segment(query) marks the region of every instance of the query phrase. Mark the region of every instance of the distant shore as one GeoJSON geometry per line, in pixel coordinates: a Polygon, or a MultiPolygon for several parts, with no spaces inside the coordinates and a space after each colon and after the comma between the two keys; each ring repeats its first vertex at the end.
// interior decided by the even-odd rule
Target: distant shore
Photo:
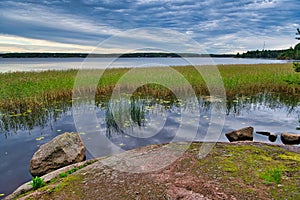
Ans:
{"type": "Polygon", "coordinates": [[[150,53],[127,53],[121,54],[123,53],[107,54],[102,54],[74,53],[8,53],[0,54],[0,57],[5,58],[79,58],[94,57],[98,58],[115,57],[129,58],[148,57],[152,57],[150,58],[159,57],[235,57],[235,55],[233,54],[207,54],[185,53],[168,53],[156,52],[152,52],[150,53]]]}

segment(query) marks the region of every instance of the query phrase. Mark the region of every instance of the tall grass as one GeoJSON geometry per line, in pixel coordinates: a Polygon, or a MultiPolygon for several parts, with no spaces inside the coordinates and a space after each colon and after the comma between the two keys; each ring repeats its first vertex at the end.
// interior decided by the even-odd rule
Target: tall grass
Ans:
{"type": "MultiPolygon", "coordinates": [[[[0,74],[0,86],[1,90],[0,97],[0,107],[3,111],[8,111],[15,112],[14,108],[20,108],[29,109],[55,103],[57,101],[65,101],[71,99],[76,76],[78,71],[76,70],[68,70],[66,71],[23,72],[8,73],[0,74]]],[[[237,94],[246,95],[251,95],[264,92],[273,92],[291,96],[299,100],[300,84],[289,84],[287,80],[293,79],[300,80],[300,74],[295,72],[291,64],[259,64],[255,65],[225,65],[218,66],[226,91],[228,98],[237,94]]],[[[177,78],[165,68],[147,68],[135,70],[135,74],[128,79],[123,79],[122,84],[118,86],[119,90],[126,88],[130,89],[150,75],[161,81],[166,83],[181,92],[186,92],[188,85],[183,81],[177,78]]],[[[120,78],[130,69],[110,69],[105,71],[99,81],[96,92],[99,97],[104,98],[108,98],[111,94],[120,78]]],[[[194,67],[184,66],[172,67],[183,75],[187,81],[191,84],[197,95],[208,95],[208,90],[203,78],[194,67]]],[[[159,97],[162,96],[173,96],[172,92],[163,86],[155,84],[148,84],[138,88],[136,92],[137,95],[145,94],[159,97]]],[[[89,70],[87,82],[97,80],[101,70],[89,70]]],[[[87,84],[81,88],[83,92],[93,90],[87,84]]],[[[210,66],[201,66],[200,70],[211,70],[210,66]]],[[[213,84],[214,82],[214,77],[208,77],[213,84]]],[[[217,81],[215,87],[218,88],[217,81]]]]}

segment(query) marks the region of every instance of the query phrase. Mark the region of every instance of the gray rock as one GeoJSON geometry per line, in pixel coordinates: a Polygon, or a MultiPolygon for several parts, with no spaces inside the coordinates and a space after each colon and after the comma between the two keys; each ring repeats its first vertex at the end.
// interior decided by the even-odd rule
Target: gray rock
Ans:
{"type": "Polygon", "coordinates": [[[274,142],[277,140],[277,134],[275,133],[270,133],[269,138],[268,136],[269,141],[274,142]]]}
{"type": "Polygon", "coordinates": [[[290,133],[285,133],[287,132],[283,133],[282,132],[281,137],[282,143],[287,144],[292,144],[290,145],[296,144],[300,144],[300,134],[290,133]]]}
{"type": "Polygon", "coordinates": [[[78,133],[67,133],[69,132],[63,134],[56,137],[49,142],[41,146],[38,150],[33,156],[30,162],[30,173],[34,176],[40,176],[48,173],[55,170],[71,164],[83,161],[85,158],[85,148],[83,143],[78,133]]]}
{"type": "Polygon", "coordinates": [[[230,142],[239,141],[253,141],[253,134],[254,128],[252,127],[245,127],[245,128],[233,131],[225,134],[226,136],[230,142]]]}

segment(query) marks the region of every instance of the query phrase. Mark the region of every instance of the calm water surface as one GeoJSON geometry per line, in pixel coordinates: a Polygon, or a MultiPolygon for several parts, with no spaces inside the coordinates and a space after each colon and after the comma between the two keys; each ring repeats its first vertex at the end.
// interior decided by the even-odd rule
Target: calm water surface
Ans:
{"type": "Polygon", "coordinates": [[[82,58],[0,58],[0,73],[8,72],[23,71],[33,71],[56,70],[77,69],[83,67],[102,69],[109,67],[113,68],[134,67],[142,67],[165,66],[171,66],[198,65],[225,64],[250,64],[273,63],[281,63],[292,62],[285,60],[258,59],[227,58],[188,58],[188,61],[184,59],[180,58],[119,58],[115,59],[109,58],[89,58],[85,60],[82,58]],[[84,65],[81,64],[85,61],[84,65]]]}

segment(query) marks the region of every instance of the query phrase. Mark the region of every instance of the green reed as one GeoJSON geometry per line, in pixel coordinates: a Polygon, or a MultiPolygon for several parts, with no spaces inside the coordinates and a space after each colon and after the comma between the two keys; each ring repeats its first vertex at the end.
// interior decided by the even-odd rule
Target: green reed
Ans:
{"type": "MultiPolygon", "coordinates": [[[[113,90],[136,89],[135,95],[142,95],[142,94],[160,97],[174,96],[174,92],[186,92],[189,88],[190,84],[197,95],[209,95],[208,89],[204,80],[195,68],[190,66],[179,66],[173,68],[184,76],[186,81],[179,79],[171,73],[168,68],[163,67],[136,69],[133,75],[128,77],[124,76],[130,69],[123,68],[121,69],[110,69],[105,71],[99,81],[99,74],[104,71],[98,70],[86,70],[86,77],[80,87],[75,89],[80,91],[83,96],[88,92],[93,91],[92,83],[96,81],[98,84],[96,91],[97,96],[101,98],[109,98],[113,90]],[[177,91],[171,91],[167,88],[161,85],[155,84],[147,84],[135,89],[136,85],[142,82],[151,75],[151,80],[157,80],[170,86],[177,91]],[[122,84],[116,85],[122,76],[122,84]]],[[[61,101],[71,101],[73,89],[78,70],[67,70],[65,71],[24,72],[6,73],[0,75],[0,85],[1,89],[0,98],[0,107],[3,112],[16,112],[19,108],[29,109],[41,107],[61,101]]],[[[295,72],[291,64],[259,64],[255,65],[222,65],[218,66],[226,91],[228,98],[237,94],[244,95],[252,95],[264,92],[272,92],[289,95],[299,99],[300,88],[300,84],[290,84],[289,79],[300,80],[300,74],[295,72]]],[[[213,76],[207,78],[215,89],[219,87],[218,83],[213,76]]],[[[210,66],[202,66],[197,69],[209,71],[212,70],[210,66]]]]}

